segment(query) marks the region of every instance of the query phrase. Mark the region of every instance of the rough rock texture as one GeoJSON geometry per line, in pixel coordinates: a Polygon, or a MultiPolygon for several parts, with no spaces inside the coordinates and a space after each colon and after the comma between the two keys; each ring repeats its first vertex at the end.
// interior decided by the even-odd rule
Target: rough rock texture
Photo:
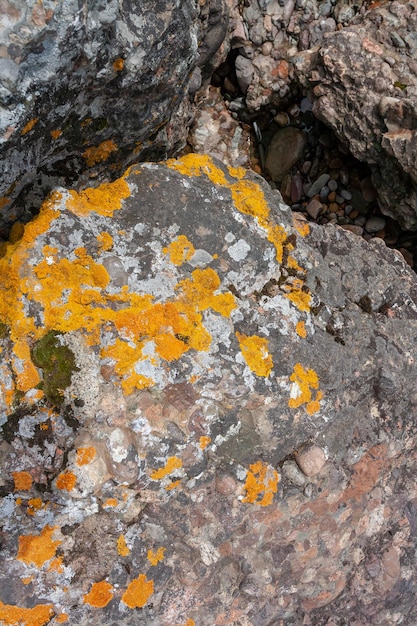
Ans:
{"type": "Polygon", "coordinates": [[[27,221],[39,208],[48,191],[58,185],[77,186],[100,174],[110,178],[121,174],[129,163],[148,159],[157,160],[172,155],[185,144],[187,132],[192,119],[192,108],[187,93],[200,87],[202,78],[210,74],[211,64],[227,52],[227,44],[217,53],[227,31],[227,8],[223,0],[205,1],[200,9],[193,0],[170,0],[166,2],[120,0],[63,0],[58,3],[52,0],[0,0],[0,168],[2,172],[0,183],[0,235],[7,233],[11,223],[20,218],[27,221]]]}
{"type": "Polygon", "coordinates": [[[354,156],[370,165],[378,193],[380,206],[384,213],[398,219],[405,229],[417,228],[417,174],[416,161],[417,141],[416,137],[417,119],[417,65],[416,61],[417,43],[417,3],[394,1],[369,11],[364,18],[354,25],[335,33],[329,34],[316,54],[311,51],[301,54],[295,61],[305,85],[314,86],[313,93],[316,98],[313,109],[315,114],[334,130],[339,138],[347,145],[354,156]]]}
{"type": "Polygon", "coordinates": [[[4,297],[0,304],[2,354],[1,387],[2,417],[2,538],[0,623],[55,624],[237,625],[416,624],[416,538],[417,519],[415,394],[417,322],[417,281],[400,256],[374,239],[370,244],[338,228],[310,226],[292,213],[262,179],[240,168],[227,168],[205,156],[189,155],[181,160],[135,166],[118,181],[81,192],[59,190],[42,208],[39,216],[13,237],[0,263],[4,297]]]}

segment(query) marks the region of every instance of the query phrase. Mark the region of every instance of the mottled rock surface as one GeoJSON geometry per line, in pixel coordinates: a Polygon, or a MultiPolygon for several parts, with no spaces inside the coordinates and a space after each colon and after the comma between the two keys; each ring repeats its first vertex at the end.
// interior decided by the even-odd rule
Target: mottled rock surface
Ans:
{"type": "Polygon", "coordinates": [[[213,0],[196,5],[195,0],[170,0],[163,2],[122,0],[62,0],[58,2],[51,0],[0,0],[0,143],[0,235],[5,235],[15,219],[28,220],[39,208],[48,191],[57,186],[75,187],[99,176],[111,179],[122,173],[128,164],[142,160],[158,160],[175,154],[185,143],[188,129],[192,120],[192,105],[188,94],[198,89],[203,79],[210,75],[212,63],[221,61],[227,50],[228,41],[220,48],[229,26],[227,7],[223,0],[213,0]]]}
{"type": "Polygon", "coordinates": [[[0,623],[143,624],[151,626],[314,624],[412,624],[417,621],[415,536],[417,525],[415,394],[417,322],[417,279],[399,255],[374,239],[370,244],[337,227],[310,226],[292,213],[261,178],[240,168],[227,168],[205,156],[189,155],[181,160],[133,166],[120,180],[81,192],[58,190],[31,223],[15,235],[0,261],[4,297],[0,302],[2,362],[1,376],[2,556],[0,563],[0,623]]]}

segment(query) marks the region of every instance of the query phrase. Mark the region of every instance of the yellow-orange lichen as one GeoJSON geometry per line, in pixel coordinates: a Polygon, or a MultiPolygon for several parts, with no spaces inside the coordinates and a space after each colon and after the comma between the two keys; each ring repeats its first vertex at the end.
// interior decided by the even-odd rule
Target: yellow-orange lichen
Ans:
{"type": "Polygon", "coordinates": [[[278,472],[267,464],[261,461],[257,461],[256,463],[250,465],[247,475],[245,485],[246,496],[243,498],[242,502],[247,503],[255,503],[263,506],[267,506],[272,503],[274,495],[277,491],[277,487],[279,478],[278,472]]]}
{"type": "Polygon", "coordinates": [[[182,460],[176,456],[172,456],[167,459],[165,466],[157,470],[154,470],[150,475],[153,480],[160,480],[166,476],[170,474],[176,470],[182,468],[182,460]]]}
{"type": "Polygon", "coordinates": [[[61,613],[61,614],[55,617],[56,624],[57,623],[64,623],[68,621],[69,619],[69,615],[65,613],[61,613]]]}
{"type": "Polygon", "coordinates": [[[51,136],[53,140],[55,140],[59,138],[62,134],[63,131],[59,129],[55,129],[55,130],[50,131],[51,136]]]}
{"type": "Polygon", "coordinates": [[[103,507],[105,508],[114,507],[118,506],[119,502],[116,498],[107,498],[103,503],[103,507]]]}
{"type": "Polygon", "coordinates": [[[93,146],[87,149],[83,154],[83,156],[87,163],[87,166],[91,167],[100,162],[107,160],[111,153],[117,151],[117,147],[116,143],[112,140],[106,140],[97,146],[93,146]]]}
{"type": "Polygon", "coordinates": [[[152,566],[156,566],[158,563],[164,559],[164,555],[166,550],[167,549],[163,547],[159,547],[155,552],[153,550],[149,549],[147,554],[147,558],[150,563],[152,566]]]}
{"type": "Polygon", "coordinates": [[[13,605],[5,605],[0,600],[0,623],[4,626],[44,626],[50,621],[54,614],[53,605],[49,604],[39,604],[30,609],[18,607],[13,605]]]}
{"type": "Polygon", "coordinates": [[[306,338],[307,334],[307,332],[304,321],[299,321],[298,323],[297,321],[296,327],[295,329],[297,334],[302,338],[306,338]]]}
{"type": "Polygon", "coordinates": [[[30,120],[24,127],[21,132],[21,134],[22,136],[28,133],[32,130],[39,120],[39,117],[38,117],[30,120]]]}
{"type": "Polygon", "coordinates": [[[77,448],[76,453],[76,465],[81,466],[86,465],[90,463],[95,459],[96,455],[96,448],[93,446],[83,447],[77,448]]]}
{"type": "Polygon", "coordinates": [[[92,584],[90,591],[84,595],[84,603],[88,604],[96,608],[103,608],[109,604],[113,597],[113,586],[106,581],[100,581],[92,584]]]}
{"type": "Polygon", "coordinates": [[[195,248],[185,235],[180,235],[166,247],[163,248],[163,253],[167,255],[172,263],[178,266],[182,265],[184,262],[190,260],[195,252],[195,248]]]}
{"type": "Polygon", "coordinates": [[[319,378],[316,372],[312,369],[305,369],[300,363],[296,363],[293,372],[290,377],[293,386],[291,394],[292,396],[288,401],[288,406],[291,408],[297,408],[304,404],[306,405],[307,414],[312,415],[320,409],[320,402],[323,396],[322,392],[318,390],[319,384],[319,378]],[[317,390],[313,399],[313,395],[312,390],[317,390]]]}
{"type": "Polygon", "coordinates": [[[46,525],[42,530],[40,535],[25,535],[19,537],[19,550],[16,558],[29,565],[33,564],[39,568],[43,566],[45,562],[53,558],[55,555],[57,547],[63,542],[51,539],[57,527],[53,527],[46,525]]]}
{"type": "Polygon", "coordinates": [[[145,574],[140,574],[137,578],[131,581],[122,597],[122,601],[131,609],[144,607],[154,591],[154,582],[151,580],[147,580],[145,574]]]}
{"type": "Polygon", "coordinates": [[[122,533],[118,538],[117,543],[117,547],[118,553],[119,555],[124,557],[129,555],[130,554],[130,550],[126,543],[126,541],[125,537],[122,533]]]}
{"type": "Polygon", "coordinates": [[[99,253],[110,250],[113,246],[113,239],[109,232],[101,232],[101,233],[97,235],[97,240],[99,244],[99,253]]]}
{"type": "Polygon", "coordinates": [[[114,71],[119,72],[123,70],[125,62],[123,58],[117,58],[113,63],[113,67],[114,71]]]}
{"type": "Polygon", "coordinates": [[[59,474],[56,480],[56,487],[61,490],[70,491],[75,487],[77,479],[76,475],[69,471],[59,474]]]}
{"type": "Polygon", "coordinates": [[[33,482],[32,476],[29,472],[25,471],[19,472],[13,472],[14,488],[15,491],[27,491],[31,489],[33,482]]]}
{"type": "Polygon", "coordinates": [[[39,511],[46,507],[45,506],[41,498],[30,498],[28,502],[28,506],[27,511],[28,515],[31,515],[33,516],[39,511]]]}
{"type": "Polygon", "coordinates": [[[273,361],[268,349],[268,340],[255,335],[253,336],[247,336],[236,331],[236,336],[238,340],[243,357],[249,368],[258,376],[268,377],[271,372],[273,365],[273,361]]]}
{"type": "Polygon", "coordinates": [[[201,436],[199,440],[199,445],[201,450],[205,450],[210,443],[211,443],[211,437],[207,436],[201,436]]]}
{"type": "Polygon", "coordinates": [[[93,211],[105,217],[112,217],[116,210],[120,210],[124,199],[130,196],[130,188],[123,177],[113,182],[103,184],[96,188],[91,188],[85,189],[78,193],[72,189],[69,193],[70,195],[67,202],[67,208],[75,214],[79,216],[85,216],[93,211]]]}

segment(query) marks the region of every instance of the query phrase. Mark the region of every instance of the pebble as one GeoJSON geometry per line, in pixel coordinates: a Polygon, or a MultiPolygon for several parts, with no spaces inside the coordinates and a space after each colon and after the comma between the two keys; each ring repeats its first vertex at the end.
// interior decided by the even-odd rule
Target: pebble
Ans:
{"type": "Polygon", "coordinates": [[[329,188],[326,184],[320,191],[320,200],[324,202],[328,199],[329,193],[329,188]]]}
{"type": "Polygon", "coordinates": [[[384,229],[386,224],[386,220],[382,217],[378,216],[371,216],[366,220],[365,225],[365,229],[370,233],[375,233],[384,229]]]}
{"type": "Polygon", "coordinates": [[[341,225],[341,229],[342,228],[351,232],[355,234],[355,235],[362,236],[363,234],[363,229],[361,226],[354,224],[348,224],[344,225],[341,225]]]}
{"type": "Polygon", "coordinates": [[[343,198],[344,200],[349,201],[352,199],[352,195],[350,191],[345,189],[342,189],[340,192],[340,194],[343,198]]]}
{"type": "Polygon", "coordinates": [[[323,207],[323,205],[320,201],[315,198],[313,198],[308,204],[306,208],[307,213],[309,214],[311,218],[315,220],[318,216],[320,212],[323,207]]]}
{"type": "Polygon", "coordinates": [[[330,174],[323,174],[317,178],[310,188],[307,194],[311,199],[314,195],[315,195],[320,192],[321,188],[327,184],[330,178],[330,174]]]}
{"type": "Polygon", "coordinates": [[[327,185],[331,191],[336,191],[338,187],[338,184],[336,180],[332,179],[330,179],[327,184],[327,185]]]}
{"type": "Polygon", "coordinates": [[[306,484],[306,480],[305,476],[302,472],[298,466],[294,461],[289,460],[285,461],[282,467],[282,472],[284,476],[296,486],[302,487],[306,484]]]}
{"type": "Polygon", "coordinates": [[[295,459],[298,466],[305,475],[309,477],[317,475],[321,470],[326,462],[326,455],[322,448],[314,444],[310,444],[303,447],[295,453],[295,459]]]}
{"type": "Polygon", "coordinates": [[[273,181],[278,182],[282,181],[286,175],[302,156],[306,143],[306,136],[302,131],[291,126],[279,129],[274,135],[267,151],[265,166],[273,181]]]}

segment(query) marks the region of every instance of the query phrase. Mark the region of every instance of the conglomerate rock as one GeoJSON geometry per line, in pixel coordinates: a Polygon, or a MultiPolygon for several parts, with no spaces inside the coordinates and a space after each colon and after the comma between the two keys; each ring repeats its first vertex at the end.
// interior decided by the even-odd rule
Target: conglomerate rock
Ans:
{"type": "Polygon", "coordinates": [[[3,297],[0,303],[2,362],[1,376],[2,556],[0,563],[0,624],[141,624],[152,626],[312,624],[413,624],[417,621],[415,536],[417,523],[415,392],[417,323],[417,281],[400,256],[376,240],[368,243],[337,227],[310,226],[284,205],[279,194],[253,173],[192,154],[178,160],[133,166],[120,180],[80,192],[58,189],[26,228],[14,230],[0,263],[3,297]]]}
{"type": "Polygon", "coordinates": [[[162,2],[147,0],[42,0],[0,0],[0,193],[0,235],[5,235],[15,219],[29,220],[51,189],[60,185],[74,187],[98,176],[114,178],[125,170],[127,164],[141,160],[157,160],[171,156],[183,146],[192,120],[192,105],[187,93],[199,87],[215,59],[222,60],[221,54],[227,54],[227,45],[217,52],[227,32],[227,7],[223,0],[204,2],[201,9],[193,0],[169,0],[162,2]]]}

